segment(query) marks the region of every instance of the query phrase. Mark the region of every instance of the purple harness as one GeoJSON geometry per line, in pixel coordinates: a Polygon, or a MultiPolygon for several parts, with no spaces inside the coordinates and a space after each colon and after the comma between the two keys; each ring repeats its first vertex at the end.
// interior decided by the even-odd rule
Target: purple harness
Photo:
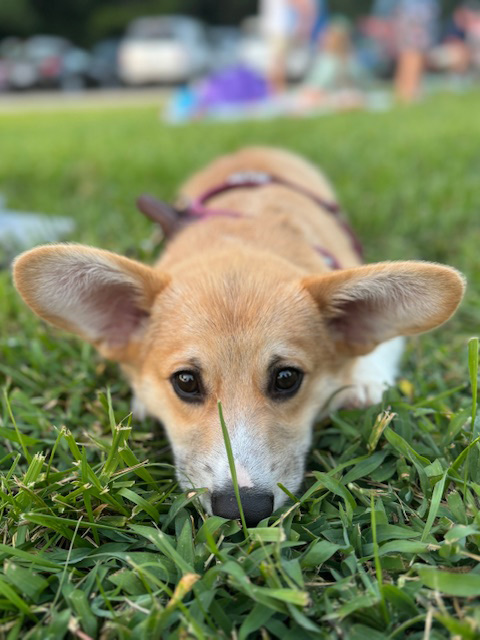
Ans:
{"type": "MultiPolygon", "coordinates": [[[[340,207],[335,203],[327,201],[317,195],[312,191],[290,181],[264,172],[248,171],[233,174],[223,183],[208,190],[194,200],[181,211],[182,216],[201,220],[219,216],[235,218],[241,218],[245,216],[241,213],[236,211],[212,208],[205,204],[213,197],[237,188],[256,188],[273,184],[285,186],[307,197],[334,216],[340,226],[350,239],[352,247],[359,258],[363,261],[363,250],[359,241],[349,225],[342,216],[340,207]]],[[[333,269],[340,269],[341,265],[332,253],[319,245],[314,245],[314,249],[322,256],[329,267],[333,269]]]]}

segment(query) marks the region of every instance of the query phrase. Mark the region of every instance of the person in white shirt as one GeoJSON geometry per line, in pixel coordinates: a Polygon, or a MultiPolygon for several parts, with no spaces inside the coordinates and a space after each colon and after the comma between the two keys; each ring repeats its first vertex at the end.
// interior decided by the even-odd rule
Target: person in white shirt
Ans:
{"type": "Polygon", "coordinates": [[[260,0],[260,14],[261,32],[267,43],[267,58],[268,78],[272,89],[276,92],[284,91],[286,82],[285,74],[286,58],[288,46],[289,18],[289,0],[260,0]]]}

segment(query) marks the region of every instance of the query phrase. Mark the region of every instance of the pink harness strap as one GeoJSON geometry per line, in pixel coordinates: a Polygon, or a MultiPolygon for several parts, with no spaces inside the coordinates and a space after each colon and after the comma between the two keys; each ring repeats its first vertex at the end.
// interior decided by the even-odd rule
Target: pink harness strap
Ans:
{"type": "Polygon", "coordinates": [[[340,210],[337,204],[324,200],[311,191],[301,186],[289,181],[267,173],[252,171],[233,173],[225,182],[208,190],[190,203],[185,212],[194,217],[209,217],[217,215],[227,215],[231,217],[238,217],[242,215],[237,212],[214,209],[205,206],[205,203],[210,199],[227,191],[239,188],[256,188],[272,184],[276,184],[285,186],[311,199],[334,215],[339,214],[340,210]]]}
{"type": "MultiPolygon", "coordinates": [[[[253,171],[234,173],[223,183],[212,188],[193,200],[186,208],[181,211],[182,216],[199,219],[205,219],[218,216],[237,218],[244,217],[242,213],[236,211],[212,208],[206,205],[209,199],[231,190],[239,188],[256,188],[273,184],[285,186],[307,197],[334,216],[338,223],[349,237],[353,248],[358,257],[363,260],[363,250],[361,244],[349,225],[341,215],[341,210],[338,204],[325,200],[305,187],[268,173],[253,171]]],[[[324,257],[327,264],[333,269],[340,269],[341,266],[336,257],[328,250],[318,245],[314,245],[315,250],[324,257]]]]}
{"type": "Polygon", "coordinates": [[[341,269],[341,266],[337,258],[330,252],[321,246],[319,245],[314,245],[315,251],[320,254],[324,258],[325,262],[330,268],[334,270],[341,269]]]}

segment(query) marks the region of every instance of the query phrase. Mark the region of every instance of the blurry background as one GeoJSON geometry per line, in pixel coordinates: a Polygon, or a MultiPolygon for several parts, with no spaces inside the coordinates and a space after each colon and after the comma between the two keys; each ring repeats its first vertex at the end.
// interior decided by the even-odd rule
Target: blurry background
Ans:
{"type": "Polygon", "coordinates": [[[458,87],[475,82],[480,65],[480,4],[475,0],[251,0],[71,0],[3,0],[0,4],[0,92],[23,92],[34,89],[76,90],[90,88],[190,85],[201,78],[208,78],[208,86],[175,97],[173,119],[200,113],[220,103],[244,103],[278,95],[294,84],[302,83],[303,92],[290,102],[288,110],[303,110],[321,106],[337,108],[365,106],[371,104],[363,92],[393,79],[397,98],[408,102],[418,97],[426,72],[458,87]],[[229,69],[230,75],[213,78],[213,90],[211,75],[229,69]],[[326,92],[341,91],[333,101],[326,92]]]}
{"type": "MultiPolygon", "coordinates": [[[[355,172],[363,172],[366,151],[378,155],[379,174],[370,187],[376,196],[363,225],[390,219],[403,224],[378,197],[385,188],[395,210],[396,187],[384,178],[388,143],[401,145],[389,157],[398,174],[397,157],[409,158],[419,154],[419,138],[432,130],[430,143],[438,149],[434,164],[464,138],[473,139],[470,129],[480,82],[480,0],[247,0],[0,0],[0,111],[7,116],[1,129],[0,188],[0,267],[21,248],[74,235],[72,215],[85,233],[91,223],[99,233],[107,208],[125,210],[140,191],[160,188],[170,197],[181,178],[219,153],[249,142],[286,145],[305,154],[330,171],[348,198],[355,144],[363,162],[355,163],[355,172]],[[365,118],[363,133],[355,112],[343,144],[345,120],[301,121],[303,116],[356,110],[382,112],[382,117],[365,118]],[[231,141],[225,128],[177,127],[171,133],[169,125],[202,120],[248,121],[248,126],[235,128],[231,141]],[[395,102],[414,103],[431,94],[416,115],[392,108],[395,102]],[[91,114],[68,114],[60,109],[87,105],[91,114]],[[102,174],[102,148],[109,174],[102,174]],[[126,107],[114,118],[111,108],[126,107]],[[43,105],[53,113],[39,117],[43,105]],[[134,104],[139,107],[135,114],[127,110],[134,104]],[[138,165],[138,173],[132,181],[133,167],[138,165]],[[43,175],[35,191],[35,177],[43,175]],[[466,126],[467,134],[454,130],[466,126]],[[126,193],[112,195],[125,186],[126,193]],[[261,120],[255,129],[250,120],[261,120]],[[377,219],[371,212],[380,206],[377,219]],[[322,131],[327,137],[318,145],[322,131]],[[447,103],[441,93],[450,93],[447,103]]],[[[476,187],[478,180],[477,160],[458,161],[458,176],[450,182],[428,162],[418,188],[423,190],[427,181],[448,194],[436,202],[443,209],[455,184],[464,200],[469,192],[465,185],[468,175],[476,187]]],[[[105,216],[105,242],[115,244],[110,218],[105,216]]],[[[401,256],[415,250],[411,238],[397,252],[401,256]]],[[[425,196],[415,194],[411,201],[412,213],[425,196]]],[[[134,218],[140,238],[147,232],[141,221],[134,218]]],[[[402,183],[403,194],[412,189],[410,179],[402,183]]],[[[463,214],[470,220],[472,195],[463,214]]],[[[360,185],[375,174],[370,166],[360,185]]],[[[433,226],[429,217],[425,233],[430,237],[433,226]]],[[[423,247],[426,239],[417,232],[417,239],[423,247]]],[[[412,163],[411,172],[417,179],[419,172],[412,163]]],[[[438,236],[439,245],[451,235],[438,236]]],[[[438,212],[431,212],[438,228],[438,212]]],[[[476,145],[468,152],[478,157],[476,145]]]]}

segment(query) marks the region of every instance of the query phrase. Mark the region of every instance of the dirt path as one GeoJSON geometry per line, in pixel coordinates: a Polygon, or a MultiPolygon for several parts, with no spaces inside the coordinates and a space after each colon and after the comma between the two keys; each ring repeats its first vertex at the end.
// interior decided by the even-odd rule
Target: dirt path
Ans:
{"type": "Polygon", "coordinates": [[[132,106],[146,106],[150,105],[157,106],[171,93],[171,89],[160,87],[136,89],[102,89],[73,92],[59,91],[40,91],[20,93],[6,93],[0,94],[0,113],[16,113],[25,111],[50,110],[69,108],[106,108],[132,106]]]}

